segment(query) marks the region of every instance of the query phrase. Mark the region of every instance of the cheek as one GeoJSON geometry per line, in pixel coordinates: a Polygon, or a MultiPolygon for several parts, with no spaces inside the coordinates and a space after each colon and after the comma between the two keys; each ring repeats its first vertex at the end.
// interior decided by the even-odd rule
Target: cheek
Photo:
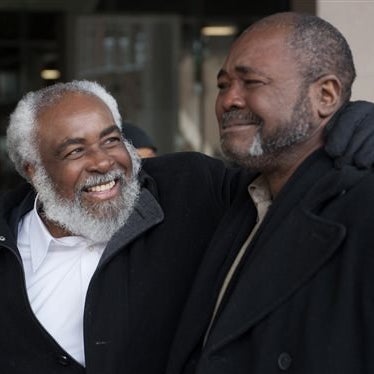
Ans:
{"type": "Polygon", "coordinates": [[[75,193],[76,187],[79,182],[79,178],[81,174],[76,168],[70,168],[56,167],[52,170],[48,170],[46,167],[46,170],[53,184],[55,189],[58,194],[65,198],[72,199],[75,197],[75,193]]]}
{"type": "Polygon", "coordinates": [[[118,151],[114,154],[113,153],[113,157],[118,165],[122,168],[123,168],[127,177],[130,177],[132,172],[132,161],[130,155],[125,147],[122,150],[118,151]]]}
{"type": "Polygon", "coordinates": [[[223,105],[224,107],[225,97],[224,93],[218,93],[216,97],[215,106],[215,111],[218,118],[218,116],[220,113],[221,115],[224,110],[223,105]]]}
{"type": "Polygon", "coordinates": [[[215,106],[215,111],[217,122],[217,126],[218,124],[219,131],[221,131],[221,128],[222,116],[224,112],[224,110],[221,105],[219,100],[217,98],[215,106]]]}

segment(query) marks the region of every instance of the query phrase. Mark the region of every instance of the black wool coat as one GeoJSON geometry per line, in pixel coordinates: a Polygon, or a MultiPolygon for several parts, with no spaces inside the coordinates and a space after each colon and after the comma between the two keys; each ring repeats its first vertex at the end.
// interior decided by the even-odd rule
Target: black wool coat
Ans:
{"type": "Polygon", "coordinates": [[[247,199],[233,206],[226,215],[200,268],[173,345],[167,373],[226,374],[275,374],[280,372],[303,374],[374,374],[374,176],[372,171],[358,170],[348,166],[336,170],[324,152],[320,150],[308,158],[298,169],[278,195],[254,238],[224,299],[205,345],[201,346],[222,280],[232,260],[254,224],[255,208],[247,199]],[[226,264],[220,268],[216,264],[229,253],[226,264]]]}
{"type": "Polygon", "coordinates": [[[222,216],[237,197],[246,193],[247,177],[236,171],[226,169],[221,162],[199,154],[188,154],[180,153],[146,161],[141,177],[142,183],[141,197],[127,224],[115,234],[108,244],[88,288],[84,312],[84,336],[86,363],[85,369],[59,346],[34,316],[28,301],[21,258],[16,245],[17,228],[20,218],[33,207],[34,194],[27,185],[4,196],[0,204],[0,372],[6,374],[55,374],[60,373],[115,374],[119,373],[150,374],[164,373],[170,345],[188,292],[202,257],[222,216]]]}

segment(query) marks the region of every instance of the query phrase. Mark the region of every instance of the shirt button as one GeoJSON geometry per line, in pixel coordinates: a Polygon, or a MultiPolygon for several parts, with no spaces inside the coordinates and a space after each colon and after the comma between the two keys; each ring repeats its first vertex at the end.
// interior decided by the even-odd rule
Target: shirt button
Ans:
{"type": "Polygon", "coordinates": [[[65,355],[60,355],[57,360],[60,365],[64,366],[68,366],[70,363],[70,359],[65,355]]]}
{"type": "Polygon", "coordinates": [[[0,241],[5,241],[6,239],[4,236],[0,236],[0,241]]]}
{"type": "Polygon", "coordinates": [[[288,370],[290,367],[292,362],[292,358],[291,357],[287,352],[284,352],[280,354],[278,358],[278,365],[281,370],[284,371],[288,370]]]}

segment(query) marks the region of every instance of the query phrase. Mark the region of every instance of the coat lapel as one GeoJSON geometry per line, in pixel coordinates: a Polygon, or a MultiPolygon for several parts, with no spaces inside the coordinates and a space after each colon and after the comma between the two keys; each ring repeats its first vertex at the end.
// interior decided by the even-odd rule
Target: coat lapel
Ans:
{"type": "MultiPolygon", "coordinates": [[[[286,300],[308,280],[331,256],[338,247],[345,235],[344,227],[334,223],[324,222],[308,215],[297,206],[284,220],[282,227],[293,228],[295,230],[277,230],[272,232],[268,240],[258,240],[257,245],[249,248],[249,252],[245,264],[241,269],[233,284],[232,291],[225,300],[225,304],[212,329],[206,346],[207,350],[216,350],[249,329],[257,322],[271,312],[286,300]]],[[[262,234],[264,237],[269,235],[269,230],[264,230],[262,234]]]]}
{"type": "Polygon", "coordinates": [[[331,201],[337,198],[359,181],[366,173],[347,166],[339,171],[331,168],[329,159],[321,158],[317,154],[305,163],[285,187],[282,193],[274,203],[260,229],[248,249],[245,259],[236,275],[211,332],[205,348],[208,352],[218,349],[248,330],[260,320],[273,311],[290,297],[312,277],[331,257],[339,247],[346,234],[346,228],[337,222],[329,220],[319,215],[322,208],[331,201]]]}
{"type": "Polygon", "coordinates": [[[235,256],[237,251],[254,225],[256,217],[254,204],[250,201],[247,189],[243,189],[240,194],[236,197],[231,207],[221,222],[211,243],[205,254],[192,287],[190,297],[186,304],[171,350],[169,363],[167,373],[174,373],[181,372],[183,363],[187,361],[187,359],[200,344],[210,320],[221,284],[235,256]],[[238,229],[234,231],[227,229],[230,227],[237,227],[238,229]]]}
{"type": "Polygon", "coordinates": [[[142,188],[139,200],[128,220],[123,228],[116,233],[109,242],[100,260],[99,265],[100,266],[107,261],[120,249],[149,229],[159,223],[163,221],[164,217],[163,210],[151,193],[147,189],[142,188]]]}
{"type": "MultiPolygon", "coordinates": [[[[337,223],[321,219],[319,215],[319,208],[358,181],[363,175],[349,167],[342,171],[332,170],[331,160],[327,159],[323,151],[318,151],[302,164],[289,181],[268,213],[266,218],[250,245],[244,265],[239,271],[239,276],[233,279],[234,287],[230,287],[212,329],[204,349],[208,352],[216,349],[236,338],[276,308],[307,282],[334,253],[345,236],[345,228],[337,223]]],[[[221,223],[198,273],[173,343],[167,373],[181,372],[192,353],[201,349],[201,342],[209,323],[218,292],[227,271],[237,252],[254,225],[256,214],[253,204],[248,201],[248,196],[242,196],[230,209],[221,223]]]]}

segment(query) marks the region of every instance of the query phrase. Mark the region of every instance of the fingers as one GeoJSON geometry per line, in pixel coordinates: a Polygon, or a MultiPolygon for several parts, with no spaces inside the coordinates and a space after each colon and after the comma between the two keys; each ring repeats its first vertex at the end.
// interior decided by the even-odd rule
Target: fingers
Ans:
{"type": "MultiPolygon", "coordinates": [[[[374,164],[374,136],[372,135],[369,137],[367,137],[361,147],[357,151],[354,155],[354,164],[359,168],[364,169],[371,168],[374,164]]],[[[372,124],[373,128],[374,126],[374,121],[372,124]]]]}

